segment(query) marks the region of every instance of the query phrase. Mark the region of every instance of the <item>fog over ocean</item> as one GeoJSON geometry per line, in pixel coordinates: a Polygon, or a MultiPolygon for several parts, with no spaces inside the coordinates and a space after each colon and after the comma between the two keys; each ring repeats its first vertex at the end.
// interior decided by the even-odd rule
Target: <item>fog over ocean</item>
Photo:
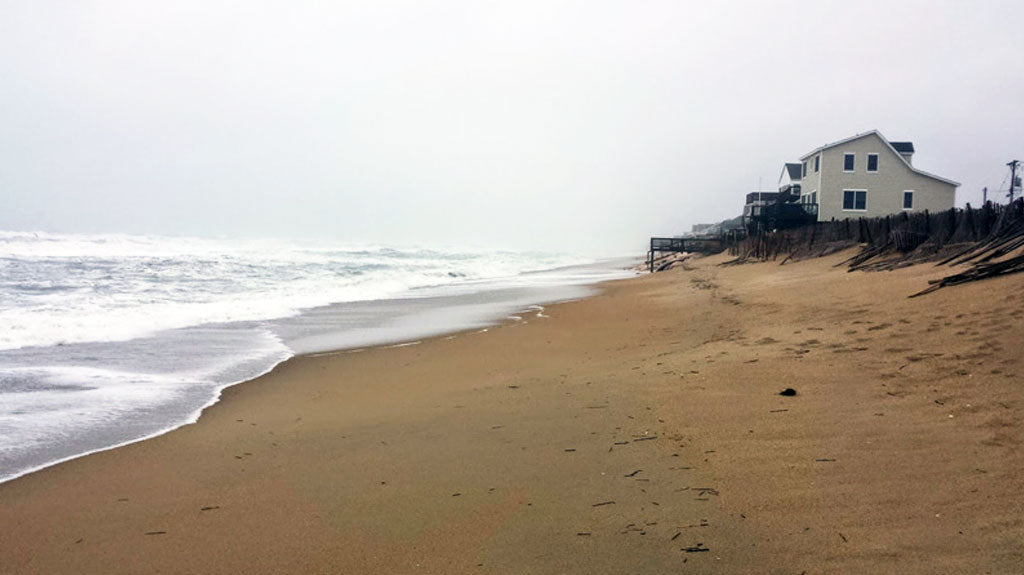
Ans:
{"type": "Polygon", "coordinates": [[[296,353],[308,353],[414,340],[432,335],[486,326],[525,310],[536,320],[543,304],[586,296],[595,282],[631,275],[623,261],[602,261],[562,254],[484,250],[408,248],[270,240],[181,238],[153,236],[0,232],[0,481],[72,457],[145,438],[195,420],[203,407],[215,402],[224,386],[254,378],[296,353]]]}

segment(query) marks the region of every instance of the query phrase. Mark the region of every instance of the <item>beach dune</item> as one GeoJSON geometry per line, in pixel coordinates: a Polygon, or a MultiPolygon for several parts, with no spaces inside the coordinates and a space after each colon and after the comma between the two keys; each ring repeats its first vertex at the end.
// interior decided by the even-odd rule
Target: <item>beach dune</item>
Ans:
{"type": "Polygon", "coordinates": [[[666,272],[607,284],[596,297],[522,314],[521,321],[408,346],[294,358],[259,379],[230,388],[196,423],[154,439],[64,463],[0,485],[0,573],[896,573],[1020,573],[1024,564],[1024,457],[1021,453],[1024,359],[1017,349],[1024,336],[1024,277],[1012,276],[907,298],[947,271],[927,264],[885,273],[849,273],[833,266],[849,254],[793,263],[720,266],[724,256],[693,260],[666,272]]]}

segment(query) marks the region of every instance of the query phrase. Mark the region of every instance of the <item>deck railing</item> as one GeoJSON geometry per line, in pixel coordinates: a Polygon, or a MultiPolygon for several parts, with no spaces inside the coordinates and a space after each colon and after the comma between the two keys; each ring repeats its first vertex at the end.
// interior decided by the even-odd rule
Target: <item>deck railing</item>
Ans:
{"type": "Polygon", "coordinates": [[[778,203],[750,206],[750,213],[748,218],[752,223],[761,225],[761,229],[782,229],[806,224],[817,221],[819,207],[818,203],[778,203]]]}
{"type": "Polygon", "coordinates": [[[700,252],[705,253],[717,253],[723,250],[725,245],[722,237],[651,237],[650,242],[650,250],[648,254],[649,269],[653,273],[656,253],[700,252]]]}

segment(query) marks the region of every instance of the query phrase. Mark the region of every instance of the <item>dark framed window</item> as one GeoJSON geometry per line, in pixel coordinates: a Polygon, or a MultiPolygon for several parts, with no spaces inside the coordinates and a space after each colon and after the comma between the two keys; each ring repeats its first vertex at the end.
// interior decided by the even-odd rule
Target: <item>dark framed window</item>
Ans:
{"type": "Polygon", "coordinates": [[[844,154],[844,171],[850,172],[854,171],[855,167],[855,154],[851,153],[846,153],[848,154],[844,154]]]}
{"type": "Polygon", "coordinates": [[[866,211],[866,196],[867,192],[863,190],[844,190],[843,195],[843,210],[866,211]]]}
{"type": "Polygon", "coordinates": [[[878,172],[878,154],[867,154],[867,172],[878,172]]]}
{"type": "Polygon", "coordinates": [[[807,172],[807,162],[803,162],[802,164],[801,177],[805,177],[807,172]]]}
{"type": "Polygon", "coordinates": [[[816,156],[815,155],[814,164],[814,171],[815,173],[819,172],[820,162],[820,155],[816,156]]]}
{"type": "Polygon", "coordinates": [[[913,199],[914,191],[903,191],[903,209],[908,210],[913,209],[913,199]]]}

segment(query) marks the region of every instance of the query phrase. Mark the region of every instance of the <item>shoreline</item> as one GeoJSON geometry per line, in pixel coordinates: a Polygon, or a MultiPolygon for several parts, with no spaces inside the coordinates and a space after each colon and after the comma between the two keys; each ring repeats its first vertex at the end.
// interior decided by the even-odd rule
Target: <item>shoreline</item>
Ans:
{"type": "Polygon", "coordinates": [[[462,324],[491,323],[493,310],[506,305],[515,310],[517,296],[547,300],[547,294],[616,275],[617,259],[596,260],[569,255],[452,249],[407,249],[269,240],[262,242],[91,234],[42,237],[15,233],[4,246],[15,263],[2,312],[7,327],[0,348],[0,472],[3,481],[80,456],[150,438],[194,421],[225,387],[259,377],[283,359],[296,354],[413,339],[432,331],[457,332],[462,324]]]}
{"type": "Polygon", "coordinates": [[[692,260],[677,270],[604,284],[599,295],[546,308],[550,320],[503,324],[475,337],[433,337],[415,345],[293,357],[248,385],[228,387],[197,423],[144,442],[84,457],[0,485],[0,508],[9,549],[0,559],[0,572],[222,572],[539,573],[692,570],[699,572],[1012,572],[1024,557],[1019,445],[1024,412],[1015,383],[1024,361],[993,342],[1024,335],[1017,314],[1024,277],[1001,278],[908,300],[905,295],[944,270],[920,265],[879,276],[830,268],[838,256],[794,263],[718,267],[716,258],[692,260]],[[784,386],[798,389],[795,398],[777,395],[784,386]]]}
{"type": "MultiPolygon", "coordinates": [[[[373,349],[389,349],[405,347],[418,344],[424,341],[442,337],[450,338],[486,331],[490,328],[517,322],[511,316],[489,318],[481,316],[476,319],[485,327],[474,326],[468,327],[455,324],[424,335],[415,333],[368,344],[363,347],[347,347],[354,344],[340,344],[341,347],[320,351],[299,352],[289,347],[289,355],[279,360],[252,376],[218,385],[211,398],[195,410],[185,419],[140,437],[74,454],[5,476],[0,476],[0,485],[73,460],[151,440],[185,427],[196,424],[207,410],[220,402],[226,390],[261,378],[271,373],[287,362],[306,357],[317,357],[356,352],[373,349]]],[[[524,313],[531,308],[538,307],[542,310],[547,306],[585,299],[599,293],[602,284],[628,278],[601,280],[592,284],[568,284],[564,286],[554,286],[552,293],[564,288],[567,294],[573,288],[587,292],[552,300],[550,293],[545,295],[538,289],[534,297],[539,298],[542,303],[531,303],[520,309],[511,302],[505,304],[510,314],[524,313]]],[[[346,306],[368,304],[396,304],[411,299],[417,301],[466,298],[471,299],[482,294],[497,293],[514,288],[499,288],[459,295],[436,295],[423,298],[400,298],[359,302],[341,302],[306,311],[328,310],[346,306]]],[[[545,270],[533,273],[541,273],[571,269],[578,266],[570,266],[554,270],[545,270]]],[[[494,309],[505,309],[498,303],[494,309]]]]}

